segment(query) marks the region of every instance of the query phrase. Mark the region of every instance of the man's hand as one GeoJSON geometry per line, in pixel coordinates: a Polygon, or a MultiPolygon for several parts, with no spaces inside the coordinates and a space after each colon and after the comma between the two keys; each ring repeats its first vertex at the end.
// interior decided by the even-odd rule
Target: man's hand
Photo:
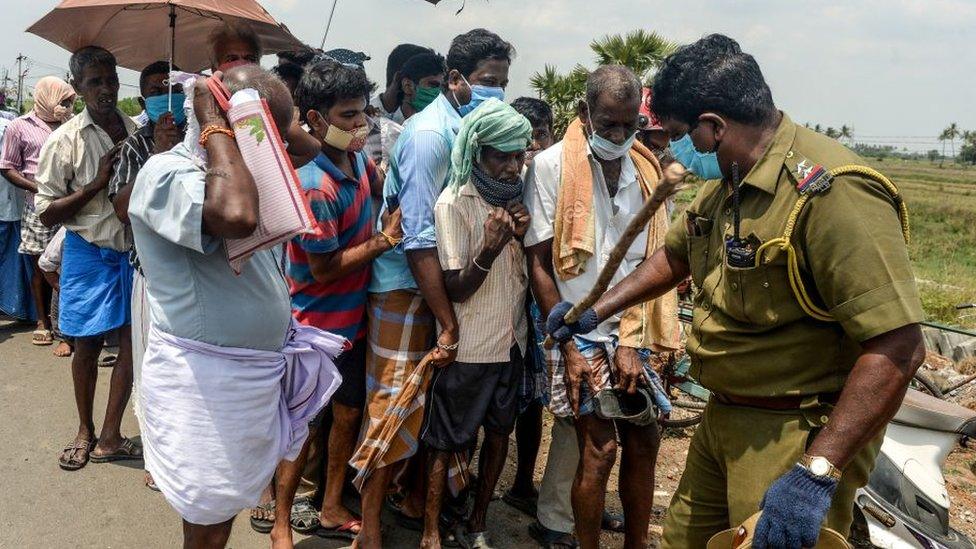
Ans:
{"type": "Polygon", "coordinates": [[[577,321],[567,324],[565,320],[566,314],[572,309],[573,305],[568,302],[564,301],[554,305],[548,316],[546,323],[546,332],[551,338],[560,343],[567,342],[574,335],[580,335],[588,333],[594,330],[599,324],[599,319],[596,313],[592,308],[588,309],[582,313],[577,321]]]}
{"type": "MultiPolygon", "coordinates": [[[[200,77],[195,80],[194,87],[194,96],[193,101],[194,113],[202,130],[210,125],[217,125],[221,127],[229,127],[229,123],[208,86],[209,78],[200,77]]],[[[223,77],[223,72],[217,71],[210,78],[214,78],[219,80],[223,77]]]]}
{"type": "Polygon", "coordinates": [[[821,477],[814,475],[801,465],[795,465],[792,469],[773,483],[766,493],[761,504],[762,515],[757,525],[751,546],[756,549],[798,549],[815,546],[819,536],[821,525],[831,505],[833,495],[839,482],[829,477],[821,477]]]}
{"type": "Polygon", "coordinates": [[[680,163],[674,162],[663,170],[663,176],[658,183],[654,190],[653,194],[653,198],[663,201],[691,185],[687,182],[691,174],[680,163]]]}
{"type": "Polygon", "coordinates": [[[401,240],[403,237],[403,233],[401,224],[402,220],[402,211],[398,208],[392,212],[386,211],[381,215],[382,230],[386,235],[395,240],[401,240]]]}
{"type": "Polygon", "coordinates": [[[614,360],[614,366],[617,380],[616,387],[619,389],[624,390],[629,394],[635,394],[638,387],[646,383],[642,362],[636,348],[622,346],[618,346],[614,360]]]}
{"type": "Polygon", "coordinates": [[[437,346],[433,351],[432,361],[431,363],[434,367],[441,368],[449,365],[455,361],[457,357],[457,349],[451,350],[446,350],[440,346],[452,347],[458,343],[458,336],[455,332],[442,331],[439,336],[437,342],[437,346]]]}
{"type": "Polygon", "coordinates": [[[101,191],[107,187],[113,174],[115,164],[118,158],[120,150],[124,141],[117,143],[102,156],[99,161],[96,176],[91,182],[90,187],[92,191],[101,191]]]}
{"type": "Polygon", "coordinates": [[[580,405],[580,394],[582,382],[585,380],[592,394],[598,385],[595,373],[589,362],[579,351],[574,341],[570,340],[561,345],[560,349],[564,367],[564,381],[568,398],[573,414],[578,417],[580,405]]]}
{"type": "Polygon", "coordinates": [[[513,232],[515,237],[520,240],[525,236],[530,224],[530,215],[525,205],[520,202],[515,202],[510,204],[507,210],[513,222],[513,232]]]}
{"type": "Polygon", "coordinates": [[[174,118],[172,113],[164,113],[159,119],[155,125],[154,130],[154,145],[152,154],[157,154],[169,151],[182,140],[182,135],[180,129],[175,123],[174,118]]]}
{"type": "Polygon", "coordinates": [[[513,234],[514,223],[511,215],[504,208],[498,207],[494,207],[484,223],[484,235],[483,250],[488,253],[491,257],[497,257],[512,238],[513,234]]]}

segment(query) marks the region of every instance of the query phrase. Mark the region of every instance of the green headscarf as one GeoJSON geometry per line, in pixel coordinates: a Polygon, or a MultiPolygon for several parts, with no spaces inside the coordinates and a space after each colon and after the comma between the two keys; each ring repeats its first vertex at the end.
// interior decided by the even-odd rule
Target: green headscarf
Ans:
{"type": "Polygon", "coordinates": [[[470,177],[474,161],[482,146],[490,146],[502,152],[512,152],[525,149],[531,143],[532,127],[530,122],[509,105],[495,98],[487,99],[473,111],[463,118],[459,132],[454,142],[452,153],[452,172],[449,185],[457,191],[470,177]]]}

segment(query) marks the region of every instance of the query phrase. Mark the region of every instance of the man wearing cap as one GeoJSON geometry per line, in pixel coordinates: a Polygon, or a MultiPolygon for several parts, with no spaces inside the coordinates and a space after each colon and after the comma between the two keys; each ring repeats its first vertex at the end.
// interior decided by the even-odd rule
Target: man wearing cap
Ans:
{"type": "MultiPolygon", "coordinates": [[[[676,160],[706,182],[681,219],[669,231],[665,246],[606,294],[583,317],[595,322],[622,308],[665,293],[690,274],[697,288],[687,349],[692,358],[692,376],[713,393],[690,447],[686,468],[665,520],[663,547],[704,547],[710,537],[762,511],[751,547],[797,548],[815,546],[822,524],[848,535],[855,491],[866,484],[882,441],[885,424],[893,417],[925,352],[918,323],[923,316],[907,251],[907,215],[897,189],[879,173],[862,167],[863,160],[836,142],[797,125],[776,108],[756,61],[727,36],[711,35],[678,50],[666,60],[656,76],[652,106],[669,135],[676,160]]],[[[555,338],[587,329],[584,321],[566,327],[552,317],[555,338]]]]}

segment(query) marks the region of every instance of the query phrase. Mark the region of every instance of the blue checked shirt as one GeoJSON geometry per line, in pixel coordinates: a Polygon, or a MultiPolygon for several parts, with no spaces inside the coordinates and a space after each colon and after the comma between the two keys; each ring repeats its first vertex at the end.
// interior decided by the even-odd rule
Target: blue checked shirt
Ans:
{"type": "MultiPolygon", "coordinates": [[[[374,261],[370,292],[386,292],[401,289],[416,289],[417,285],[407,263],[405,251],[436,248],[437,244],[434,222],[434,204],[450,177],[451,151],[462,117],[442,93],[431,105],[409,119],[394,149],[388,174],[384,186],[384,196],[398,196],[402,213],[403,245],[386,252],[374,261]]],[[[383,210],[387,206],[384,199],[383,210]]]]}

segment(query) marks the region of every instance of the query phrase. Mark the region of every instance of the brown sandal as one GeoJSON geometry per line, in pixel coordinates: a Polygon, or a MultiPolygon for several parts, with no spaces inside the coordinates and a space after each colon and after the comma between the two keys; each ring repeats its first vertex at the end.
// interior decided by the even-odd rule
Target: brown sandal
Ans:
{"type": "Polygon", "coordinates": [[[128,438],[123,438],[121,444],[116,450],[109,454],[100,456],[92,454],[90,457],[91,463],[104,463],[127,460],[138,460],[143,459],[143,453],[141,448],[139,447],[128,438]]]}
{"type": "Polygon", "coordinates": [[[97,439],[93,439],[88,441],[82,440],[76,440],[64,448],[59,459],[59,465],[61,469],[68,471],[74,471],[79,470],[87,465],[90,459],[90,454],[97,444],[97,439]]]}

